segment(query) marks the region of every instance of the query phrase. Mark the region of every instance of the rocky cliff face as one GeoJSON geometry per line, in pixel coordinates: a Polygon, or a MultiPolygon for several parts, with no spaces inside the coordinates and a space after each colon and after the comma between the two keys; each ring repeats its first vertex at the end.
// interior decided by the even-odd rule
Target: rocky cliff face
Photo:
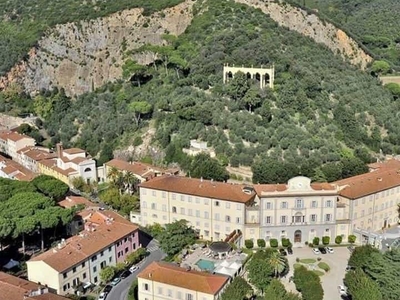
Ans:
{"type": "MultiPolygon", "coordinates": [[[[36,48],[31,49],[27,60],[18,64],[5,76],[0,78],[0,89],[4,89],[12,82],[20,83],[29,94],[42,89],[50,89],[54,87],[64,88],[67,95],[77,95],[92,91],[106,83],[122,77],[122,66],[124,62],[126,49],[134,49],[146,44],[162,45],[163,41],[161,36],[166,33],[177,35],[183,33],[193,18],[192,8],[195,1],[188,0],[176,6],[156,13],[150,16],[142,16],[143,9],[134,9],[122,11],[103,18],[87,21],[58,25],[47,33],[39,42],[36,48]]],[[[145,64],[152,62],[152,55],[136,55],[134,59],[140,63],[145,64]]]]}
{"type": "Polygon", "coordinates": [[[235,0],[236,2],[245,4],[259,9],[269,16],[280,25],[287,28],[298,32],[313,39],[316,42],[326,45],[334,54],[339,54],[344,58],[348,59],[350,63],[358,66],[362,69],[365,69],[366,67],[373,59],[360,48],[357,43],[344,32],[333,25],[322,21],[315,14],[309,14],[305,11],[287,4],[280,4],[263,0],[235,0]]]}

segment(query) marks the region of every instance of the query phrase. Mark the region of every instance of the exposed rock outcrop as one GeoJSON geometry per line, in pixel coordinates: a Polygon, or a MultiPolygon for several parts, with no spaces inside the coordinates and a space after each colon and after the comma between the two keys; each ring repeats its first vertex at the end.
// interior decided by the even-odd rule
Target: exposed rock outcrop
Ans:
{"type": "Polygon", "coordinates": [[[315,14],[309,14],[305,11],[287,4],[279,4],[274,2],[259,0],[235,0],[236,2],[245,4],[259,9],[270,17],[280,25],[287,28],[298,32],[313,39],[314,41],[325,45],[335,54],[339,53],[344,58],[348,59],[350,63],[358,66],[363,70],[373,60],[371,56],[364,52],[355,41],[344,32],[333,25],[322,21],[315,14]]]}
{"type": "MultiPolygon", "coordinates": [[[[76,23],[61,24],[48,31],[35,48],[31,49],[27,60],[19,63],[5,76],[0,78],[0,89],[4,89],[12,82],[16,82],[22,85],[27,93],[33,93],[42,89],[50,89],[54,87],[64,88],[67,95],[77,95],[91,91],[110,81],[114,81],[122,77],[122,66],[124,62],[126,49],[134,49],[146,44],[162,45],[163,41],[162,35],[166,33],[177,35],[183,33],[193,18],[192,8],[195,1],[188,0],[176,6],[144,17],[140,8],[121,11],[107,17],[76,23]]],[[[152,55],[136,55],[135,59],[140,63],[145,64],[152,62],[152,55]]]]}

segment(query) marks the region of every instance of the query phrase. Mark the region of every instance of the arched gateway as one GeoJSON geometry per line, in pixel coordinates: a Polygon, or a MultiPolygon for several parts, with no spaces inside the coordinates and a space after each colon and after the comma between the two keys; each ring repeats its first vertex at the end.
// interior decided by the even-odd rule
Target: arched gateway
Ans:
{"type": "Polygon", "coordinates": [[[241,67],[229,66],[227,63],[223,68],[223,82],[226,83],[230,81],[235,75],[235,73],[240,72],[244,73],[248,79],[252,79],[256,80],[260,82],[260,88],[262,89],[267,86],[273,89],[274,79],[274,65],[270,68],[263,68],[261,65],[261,68],[245,67],[241,67]]]}
{"type": "Polygon", "coordinates": [[[302,234],[301,230],[296,230],[294,234],[294,242],[296,243],[300,243],[302,239],[302,234]]]}

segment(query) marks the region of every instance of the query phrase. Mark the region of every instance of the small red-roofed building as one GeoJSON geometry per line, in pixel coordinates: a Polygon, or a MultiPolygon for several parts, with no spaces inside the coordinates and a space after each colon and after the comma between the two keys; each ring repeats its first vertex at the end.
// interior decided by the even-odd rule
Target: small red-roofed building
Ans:
{"type": "Polygon", "coordinates": [[[91,283],[97,285],[100,283],[100,270],[107,266],[115,266],[117,263],[125,261],[126,256],[140,248],[138,227],[113,211],[106,211],[84,210],[79,214],[82,214],[83,224],[84,230],[77,235],[60,242],[56,247],[34,257],[27,262],[28,280],[35,282],[39,282],[48,286],[53,291],[60,295],[73,294],[81,283],[91,283]]]}
{"type": "Polygon", "coordinates": [[[0,132],[0,152],[2,152],[14,159],[17,157],[17,151],[26,147],[30,146],[34,146],[36,143],[34,139],[28,136],[12,131],[3,131],[5,132],[0,132]]]}
{"type": "Polygon", "coordinates": [[[174,264],[163,262],[153,262],[138,274],[138,296],[139,300],[159,299],[174,299],[197,300],[217,300],[220,296],[229,282],[229,277],[211,274],[207,272],[201,272],[189,269],[182,268],[174,264]]]}

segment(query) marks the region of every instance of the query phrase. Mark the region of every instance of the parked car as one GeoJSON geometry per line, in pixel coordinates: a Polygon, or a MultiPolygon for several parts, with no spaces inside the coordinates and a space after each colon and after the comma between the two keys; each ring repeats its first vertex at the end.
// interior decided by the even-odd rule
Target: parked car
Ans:
{"type": "Polygon", "coordinates": [[[314,254],[318,255],[321,254],[319,250],[320,249],[314,248],[312,249],[314,250],[312,250],[314,254]]]}
{"type": "Polygon", "coordinates": [[[280,254],[283,256],[287,256],[287,251],[286,253],[285,249],[279,249],[280,254]]]}
{"type": "Polygon", "coordinates": [[[139,269],[139,267],[134,265],[130,267],[129,270],[132,274],[133,273],[139,269]]]}
{"type": "Polygon", "coordinates": [[[122,280],[123,279],[124,279],[128,277],[132,274],[129,270],[125,270],[127,271],[122,272],[120,276],[122,280]]]}
{"type": "Polygon", "coordinates": [[[103,290],[103,292],[107,293],[107,294],[111,291],[113,286],[109,285],[106,285],[103,290]]]}
{"type": "Polygon", "coordinates": [[[111,282],[110,284],[113,286],[116,286],[121,280],[121,278],[119,277],[115,277],[111,282]]]}
{"type": "Polygon", "coordinates": [[[324,247],[321,247],[317,249],[319,250],[321,254],[326,254],[327,252],[325,248],[324,247]]]}
{"type": "Polygon", "coordinates": [[[292,248],[288,247],[290,248],[287,248],[287,251],[290,256],[291,254],[292,256],[293,252],[292,248]]]}
{"type": "Polygon", "coordinates": [[[341,295],[346,296],[347,294],[345,287],[343,285],[339,285],[338,288],[340,296],[341,295]]]}
{"type": "Polygon", "coordinates": [[[334,249],[330,247],[326,247],[325,250],[326,248],[327,253],[332,254],[334,253],[334,249]]]}
{"type": "Polygon", "coordinates": [[[107,297],[107,293],[103,292],[101,293],[100,294],[98,298],[98,300],[105,300],[107,297]]]}

